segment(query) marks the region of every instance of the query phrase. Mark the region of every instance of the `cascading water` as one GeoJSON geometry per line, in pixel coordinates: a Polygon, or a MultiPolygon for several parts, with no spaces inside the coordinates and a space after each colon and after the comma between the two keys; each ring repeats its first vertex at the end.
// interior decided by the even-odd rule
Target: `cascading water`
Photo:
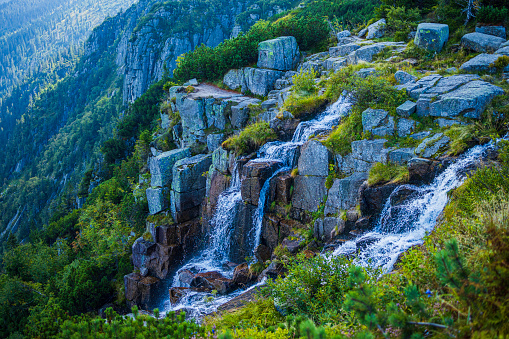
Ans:
{"type": "MultiPolygon", "coordinates": [[[[281,163],[281,167],[264,184],[260,193],[260,198],[253,225],[248,238],[252,242],[251,250],[253,254],[260,241],[264,209],[270,185],[270,179],[279,173],[293,167],[296,163],[299,147],[312,136],[331,130],[333,126],[338,124],[341,119],[349,113],[351,104],[347,97],[343,96],[315,119],[299,124],[290,142],[269,142],[260,149],[257,161],[277,161],[281,163]]],[[[240,180],[238,171],[235,167],[234,175],[230,187],[220,195],[212,221],[212,231],[210,235],[210,245],[196,256],[180,268],[173,278],[172,287],[186,287],[180,282],[178,272],[188,269],[195,273],[202,272],[219,271],[223,276],[232,278],[232,270],[224,269],[224,265],[228,260],[228,255],[231,244],[231,238],[237,205],[242,202],[240,190],[240,180]]],[[[246,290],[238,290],[228,295],[215,297],[211,300],[207,298],[211,294],[203,292],[190,291],[183,296],[176,305],[172,306],[168,299],[163,306],[166,311],[185,309],[188,315],[195,318],[216,311],[218,307],[246,290]]]]}
{"type": "Polygon", "coordinates": [[[491,144],[475,146],[449,166],[429,185],[419,187],[411,185],[401,185],[392,193],[386,202],[380,217],[374,230],[363,235],[351,241],[346,242],[334,251],[332,255],[348,255],[357,254],[356,262],[363,266],[380,267],[385,272],[389,272],[400,254],[412,247],[423,243],[423,237],[434,228],[438,217],[447,204],[449,191],[459,186],[464,182],[468,168],[481,158],[486,150],[494,146],[491,144]],[[403,194],[408,197],[400,204],[391,204],[403,194]]]}

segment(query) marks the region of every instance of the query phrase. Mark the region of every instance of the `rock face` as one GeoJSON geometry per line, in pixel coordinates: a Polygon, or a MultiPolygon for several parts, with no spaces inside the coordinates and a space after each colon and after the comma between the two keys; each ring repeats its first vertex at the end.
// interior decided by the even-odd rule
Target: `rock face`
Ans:
{"type": "Polygon", "coordinates": [[[318,210],[318,206],[323,202],[323,198],[326,196],[326,192],[325,183],[326,177],[322,176],[303,176],[299,175],[295,178],[294,189],[294,193],[292,199],[292,203],[293,207],[303,210],[307,211],[314,212],[318,210]]]}
{"type": "Polygon", "coordinates": [[[299,49],[296,39],[292,36],[284,36],[278,38],[261,42],[258,46],[258,60],[257,65],[259,68],[274,69],[272,70],[286,71],[294,69],[297,65],[300,58],[299,49]]]}
{"type": "Polygon", "coordinates": [[[439,167],[439,163],[428,159],[418,158],[413,158],[408,161],[409,179],[409,183],[418,185],[425,184],[430,184],[434,179],[437,174],[439,167]]]}
{"type": "Polygon", "coordinates": [[[348,44],[342,45],[329,48],[329,55],[332,57],[343,57],[362,47],[358,44],[354,43],[350,43],[348,44]]]}
{"type": "Polygon", "coordinates": [[[212,155],[199,155],[181,160],[175,164],[173,170],[173,181],[171,191],[171,210],[174,220],[178,223],[187,221],[197,217],[199,213],[199,207],[205,197],[206,187],[206,178],[203,174],[207,172],[212,162],[212,155]]]}
{"type": "Polygon", "coordinates": [[[440,52],[445,44],[448,40],[449,36],[449,29],[448,25],[432,23],[422,23],[418,25],[416,35],[414,39],[414,43],[418,46],[427,50],[432,51],[440,52]]]}
{"type": "Polygon", "coordinates": [[[407,119],[401,118],[399,120],[398,118],[397,128],[397,132],[399,137],[405,137],[412,133],[415,128],[415,121],[411,119],[407,119]]]}
{"type": "Polygon", "coordinates": [[[501,45],[505,42],[505,39],[491,35],[475,32],[473,33],[469,33],[463,36],[461,40],[461,44],[464,48],[483,53],[492,53],[499,49],[501,45]]]}
{"type": "Polygon", "coordinates": [[[429,158],[433,156],[442,149],[449,143],[450,139],[442,133],[438,133],[429,138],[424,139],[421,143],[415,150],[415,154],[425,158],[429,158]]]}
{"type": "Polygon", "coordinates": [[[496,96],[504,93],[503,89],[486,82],[477,80],[468,83],[455,90],[440,97],[440,100],[430,103],[430,115],[438,117],[455,117],[461,115],[465,117],[479,119],[487,104],[496,96]]]}
{"type": "Polygon", "coordinates": [[[128,302],[128,306],[131,307],[137,305],[147,309],[152,296],[154,295],[159,285],[160,280],[154,277],[144,277],[137,273],[132,273],[124,277],[125,295],[128,302]]]}
{"type": "Polygon", "coordinates": [[[494,36],[499,37],[505,40],[506,38],[506,31],[505,27],[501,26],[480,26],[475,28],[475,32],[494,36]]]}
{"type": "Polygon", "coordinates": [[[384,143],[388,140],[384,139],[379,139],[375,140],[361,140],[352,142],[352,153],[345,156],[336,155],[336,164],[343,174],[352,174],[356,172],[369,172],[373,164],[377,162],[386,163],[387,161],[388,150],[384,148],[384,143]]]}
{"type": "Polygon", "coordinates": [[[148,188],[146,191],[146,195],[148,203],[149,211],[150,214],[156,214],[162,211],[168,207],[168,192],[169,194],[168,188],[164,188],[158,187],[160,188],[148,188]]]}
{"type": "Polygon", "coordinates": [[[302,146],[301,151],[301,156],[299,157],[298,164],[299,175],[309,176],[307,175],[316,176],[322,176],[326,177],[329,173],[329,160],[331,159],[331,155],[327,148],[319,142],[315,140],[312,140],[307,142],[302,146]]]}
{"type": "Polygon", "coordinates": [[[360,207],[362,216],[371,216],[370,221],[370,225],[373,222],[383,209],[385,203],[388,198],[392,192],[398,185],[394,184],[389,184],[381,186],[375,187],[370,187],[366,184],[361,186],[360,191],[360,207]]]}
{"type": "Polygon", "coordinates": [[[394,134],[394,130],[395,126],[393,117],[389,115],[387,111],[379,109],[372,109],[370,108],[365,110],[362,114],[362,120],[363,128],[364,132],[369,132],[377,136],[385,136],[394,134]]]}
{"type": "Polygon", "coordinates": [[[399,70],[394,74],[394,76],[396,80],[399,84],[405,84],[409,82],[416,81],[417,79],[416,77],[406,72],[399,70]]]}
{"type": "Polygon", "coordinates": [[[330,241],[333,237],[334,232],[338,234],[345,232],[345,221],[339,218],[335,217],[326,217],[322,219],[317,219],[314,224],[314,237],[322,241],[330,241]]]}
{"type": "Polygon", "coordinates": [[[368,179],[368,175],[365,171],[364,173],[356,173],[346,178],[333,180],[334,182],[328,193],[328,197],[325,206],[324,214],[327,215],[339,213],[342,210],[347,210],[358,205],[359,189],[363,182],[368,179]]]}
{"type": "Polygon", "coordinates": [[[191,154],[189,148],[183,149],[177,149],[163,153],[154,158],[150,158],[149,163],[149,168],[151,175],[151,187],[160,187],[171,186],[172,176],[172,169],[174,165],[177,161],[190,156],[191,154]]]}
{"type": "Polygon", "coordinates": [[[406,117],[408,117],[416,111],[416,103],[415,103],[411,101],[406,101],[406,102],[396,108],[396,113],[401,116],[406,117]]]}
{"type": "Polygon", "coordinates": [[[283,75],[283,72],[274,70],[254,68],[251,68],[247,68],[230,70],[224,77],[223,82],[229,89],[241,89],[242,93],[246,93],[249,89],[251,93],[262,96],[266,96],[274,87],[276,80],[280,79],[283,75]]]}
{"type": "Polygon", "coordinates": [[[357,64],[360,62],[372,62],[374,56],[379,53],[386,48],[391,47],[398,47],[404,46],[404,44],[391,42],[381,42],[364,46],[348,54],[347,58],[348,64],[357,64]]]}
{"type": "MultiPolygon", "coordinates": [[[[462,71],[475,73],[482,72],[494,73],[498,70],[496,68],[491,66],[496,62],[496,60],[503,55],[501,54],[481,54],[477,56],[464,63],[460,68],[462,71]]],[[[503,71],[509,71],[509,65],[503,71]]]]}

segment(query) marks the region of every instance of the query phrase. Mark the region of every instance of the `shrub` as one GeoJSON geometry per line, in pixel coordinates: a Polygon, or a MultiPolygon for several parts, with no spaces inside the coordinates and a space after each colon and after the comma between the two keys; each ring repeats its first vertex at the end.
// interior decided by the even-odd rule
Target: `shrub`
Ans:
{"type": "Polygon", "coordinates": [[[334,130],[331,133],[328,137],[323,143],[335,153],[343,156],[351,153],[351,142],[362,139],[362,130],[363,132],[361,114],[359,110],[353,110],[351,114],[334,130]]]}
{"type": "Polygon", "coordinates": [[[509,13],[509,10],[505,7],[498,8],[493,6],[481,6],[477,12],[476,18],[478,22],[493,24],[501,24],[506,20],[509,13]]]}
{"type": "Polygon", "coordinates": [[[368,184],[371,186],[378,184],[387,183],[403,183],[408,181],[409,177],[408,167],[389,162],[388,164],[377,163],[372,167],[369,173],[368,184]]]}
{"type": "Polygon", "coordinates": [[[406,41],[409,33],[417,27],[417,23],[421,18],[420,11],[416,8],[411,9],[407,9],[404,7],[392,7],[392,6],[387,9],[387,29],[389,32],[394,34],[394,41],[406,41]]]}
{"type": "Polygon", "coordinates": [[[302,69],[299,73],[292,76],[293,84],[293,90],[297,93],[301,95],[307,95],[316,93],[318,89],[315,82],[317,75],[316,71],[313,69],[304,71],[302,69]]]}
{"type": "Polygon", "coordinates": [[[282,109],[290,112],[296,118],[307,118],[312,117],[323,111],[327,105],[328,101],[324,96],[312,95],[305,96],[301,96],[293,92],[285,101],[284,105],[282,109]]]}
{"type": "Polygon", "coordinates": [[[489,66],[491,67],[495,67],[498,72],[502,72],[509,64],[509,56],[503,55],[504,56],[500,56],[494,63],[489,66]]]}
{"type": "Polygon", "coordinates": [[[269,141],[277,138],[276,133],[270,128],[269,123],[265,122],[259,122],[248,126],[238,135],[233,136],[228,139],[222,144],[223,148],[228,150],[233,151],[238,155],[245,154],[254,151],[259,147],[269,141]]]}

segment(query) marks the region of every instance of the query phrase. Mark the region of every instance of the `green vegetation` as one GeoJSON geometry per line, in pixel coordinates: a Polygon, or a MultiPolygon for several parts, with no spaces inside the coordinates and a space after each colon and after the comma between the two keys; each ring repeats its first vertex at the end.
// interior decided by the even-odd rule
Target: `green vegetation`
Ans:
{"type": "Polygon", "coordinates": [[[388,164],[377,163],[372,167],[369,173],[368,184],[372,186],[379,184],[388,183],[403,183],[407,182],[409,178],[409,174],[407,166],[395,164],[396,163],[386,163],[388,164]]]}
{"type": "Polygon", "coordinates": [[[263,122],[258,122],[248,126],[237,135],[235,135],[223,142],[222,146],[226,149],[234,152],[238,155],[240,155],[255,151],[259,147],[269,141],[276,139],[276,135],[274,131],[269,127],[269,123],[263,122]]]}
{"type": "Polygon", "coordinates": [[[317,95],[318,88],[315,82],[315,79],[317,75],[314,70],[306,70],[308,71],[300,70],[302,71],[292,77],[293,83],[293,90],[290,96],[286,99],[282,109],[290,112],[296,118],[307,118],[312,117],[323,110],[328,102],[324,95],[317,95]]]}

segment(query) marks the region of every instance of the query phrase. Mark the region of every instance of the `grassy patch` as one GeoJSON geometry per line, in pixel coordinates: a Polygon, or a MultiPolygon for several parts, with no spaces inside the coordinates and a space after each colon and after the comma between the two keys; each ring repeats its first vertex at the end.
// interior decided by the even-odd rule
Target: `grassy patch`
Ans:
{"type": "Polygon", "coordinates": [[[383,163],[376,163],[371,169],[369,173],[368,184],[371,186],[379,184],[388,183],[402,183],[407,182],[409,178],[409,174],[407,166],[400,165],[393,163],[381,164],[383,163]]]}
{"type": "Polygon", "coordinates": [[[285,102],[282,109],[290,112],[295,118],[310,117],[314,116],[319,113],[324,109],[328,102],[328,100],[323,96],[313,95],[305,96],[301,96],[297,94],[292,94],[285,102]]]}
{"type": "Polygon", "coordinates": [[[238,155],[245,154],[254,151],[262,145],[269,141],[276,139],[276,135],[274,131],[269,127],[269,123],[265,122],[260,122],[247,126],[239,135],[235,135],[224,141],[222,145],[224,149],[228,150],[233,151],[238,155]]]}

